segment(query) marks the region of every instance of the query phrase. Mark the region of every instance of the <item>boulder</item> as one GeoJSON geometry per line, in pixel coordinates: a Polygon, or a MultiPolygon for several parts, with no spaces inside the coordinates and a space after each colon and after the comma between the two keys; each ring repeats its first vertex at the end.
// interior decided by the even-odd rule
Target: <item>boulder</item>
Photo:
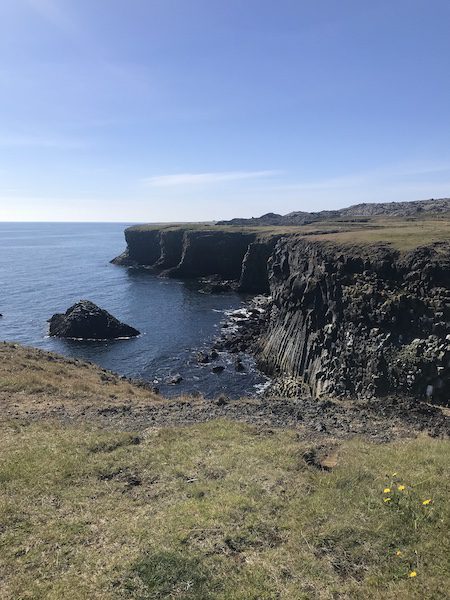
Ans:
{"type": "Polygon", "coordinates": [[[54,314],[49,321],[49,330],[50,336],[65,338],[89,339],[93,340],[126,338],[139,336],[140,332],[132,327],[121,322],[108,312],[87,300],[83,300],[71,306],[64,314],[54,314]]]}

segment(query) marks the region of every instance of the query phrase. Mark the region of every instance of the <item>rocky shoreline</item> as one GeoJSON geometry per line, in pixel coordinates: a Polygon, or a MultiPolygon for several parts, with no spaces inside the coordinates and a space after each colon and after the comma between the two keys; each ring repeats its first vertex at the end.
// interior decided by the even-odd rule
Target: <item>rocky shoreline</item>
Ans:
{"type": "Polygon", "coordinates": [[[237,354],[247,352],[255,356],[259,368],[275,380],[270,393],[293,397],[371,399],[392,396],[401,396],[445,405],[450,403],[450,242],[440,241],[402,251],[387,244],[340,245],[326,240],[314,240],[294,232],[279,234],[249,230],[237,231],[206,228],[152,228],[148,230],[138,227],[126,229],[127,250],[115,264],[142,265],[164,276],[198,280],[202,291],[212,293],[233,289],[254,295],[253,299],[242,309],[231,314],[213,348],[237,354]]]}
{"type": "Polygon", "coordinates": [[[255,398],[230,400],[223,395],[211,401],[200,397],[186,396],[169,399],[161,398],[148,383],[127,378],[77,359],[69,359],[56,354],[4,342],[0,347],[0,374],[7,380],[21,365],[23,390],[0,390],[0,398],[3,408],[1,419],[6,422],[34,423],[47,419],[69,425],[89,423],[107,429],[133,431],[192,424],[218,419],[231,419],[261,427],[266,431],[270,428],[292,428],[301,433],[303,439],[317,440],[334,438],[343,439],[361,435],[377,443],[383,443],[394,439],[413,436],[422,431],[434,436],[448,436],[450,432],[450,416],[438,407],[405,398],[386,398],[369,401],[344,401],[332,400],[318,401],[312,397],[290,398],[283,395],[259,396],[255,398]],[[64,387],[80,380],[84,382],[83,394],[69,393],[64,387]],[[36,373],[40,373],[42,384],[36,393],[36,373]],[[50,385],[55,378],[59,385],[50,385]]]}

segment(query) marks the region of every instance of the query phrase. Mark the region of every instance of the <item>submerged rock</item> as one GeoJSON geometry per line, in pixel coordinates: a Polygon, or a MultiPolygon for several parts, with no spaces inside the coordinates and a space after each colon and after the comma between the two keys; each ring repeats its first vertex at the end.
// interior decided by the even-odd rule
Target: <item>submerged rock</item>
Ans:
{"type": "Polygon", "coordinates": [[[49,321],[49,330],[50,336],[65,338],[90,339],[113,339],[135,337],[141,333],[134,328],[121,322],[107,311],[87,300],[82,300],[71,307],[63,314],[58,313],[53,315],[49,321]]]}
{"type": "Polygon", "coordinates": [[[197,353],[197,362],[201,364],[205,364],[210,362],[210,358],[207,352],[201,351],[197,353]]]}
{"type": "Polygon", "coordinates": [[[240,358],[237,358],[234,362],[234,366],[236,371],[239,372],[244,372],[246,369],[240,358]]]}
{"type": "Polygon", "coordinates": [[[179,374],[175,374],[175,375],[170,376],[165,379],[165,383],[168,385],[175,385],[179,384],[183,381],[183,377],[179,374]]]}
{"type": "Polygon", "coordinates": [[[204,293],[214,294],[217,293],[229,292],[233,290],[237,287],[237,283],[235,281],[224,279],[219,275],[212,275],[212,276],[200,278],[199,281],[199,290],[204,293]]]}

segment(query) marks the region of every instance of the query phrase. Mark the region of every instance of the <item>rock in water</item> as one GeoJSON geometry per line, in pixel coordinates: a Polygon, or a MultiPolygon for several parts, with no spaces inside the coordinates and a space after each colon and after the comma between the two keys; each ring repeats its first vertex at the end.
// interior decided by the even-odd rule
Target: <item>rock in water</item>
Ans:
{"type": "Polygon", "coordinates": [[[138,336],[140,332],[132,327],[121,322],[108,312],[87,300],[82,300],[69,308],[65,314],[54,314],[49,321],[50,325],[49,330],[50,336],[66,338],[91,339],[112,339],[134,337],[138,336]]]}

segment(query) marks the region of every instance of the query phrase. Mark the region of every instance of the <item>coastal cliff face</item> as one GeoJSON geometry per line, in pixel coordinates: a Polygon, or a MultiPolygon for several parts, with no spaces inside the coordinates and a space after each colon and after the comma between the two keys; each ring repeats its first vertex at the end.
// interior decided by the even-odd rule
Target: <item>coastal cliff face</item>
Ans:
{"type": "Polygon", "coordinates": [[[169,227],[147,231],[132,227],[126,231],[128,251],[116,260],[119,264],[145,265],[166,276],[191,278],[215,275],[236,282],[236,289],[253,294],[270,294],[272,299],[260,329],[250,345],[263,371],[275,376],[296,378],[316,397],[371,397],[398,394],[430,399],[444,403],[450,402],[450,242],[442,241],[408,251],[401,251],[382,243],[351,246],[302,237],[294,233],[274,234],[248,230],[231,231],[227,229],[169,227]]]}
{"type": "Polygon", "coordinates": [[[322,243],[309,243],[304,240],[293,241],[288,238],[280,241],[269,261],[270,287],[274,299],[266,330],[258,343],[258,355],[261,366],[270,373],[300,377],[314,395],[369,397],[398,393],[448,402],[450,397],[450,295],[448,287],[450,279],[450,245],[446,243],[402,253],[385,246],[345,249],[322,243]]]}
{"type": "Polygon", "coordinates": [[[201,229],[179,228],[142,229],[138,227],[130,227],[125,232],[127,248],[123,254],[112,261],[115,264],[127,266],[145,266],[164,276],[188,279],[202,277],[215,276],[236,282],[236,289],[248,293],[269,293],[268,260],[279,236],[259,236],[256,232],[248,231],[201,229]]]}
{"type": "Polygon", "coordinates": [[[242,264],[250,243],[255,239],[255,235],[251,233],[215,231],[184,231],[181,257],[178,265],[165,273],[172,277],[189,278],[216,275],[228,280],[238,280],[241,274],[242,264]]]}

